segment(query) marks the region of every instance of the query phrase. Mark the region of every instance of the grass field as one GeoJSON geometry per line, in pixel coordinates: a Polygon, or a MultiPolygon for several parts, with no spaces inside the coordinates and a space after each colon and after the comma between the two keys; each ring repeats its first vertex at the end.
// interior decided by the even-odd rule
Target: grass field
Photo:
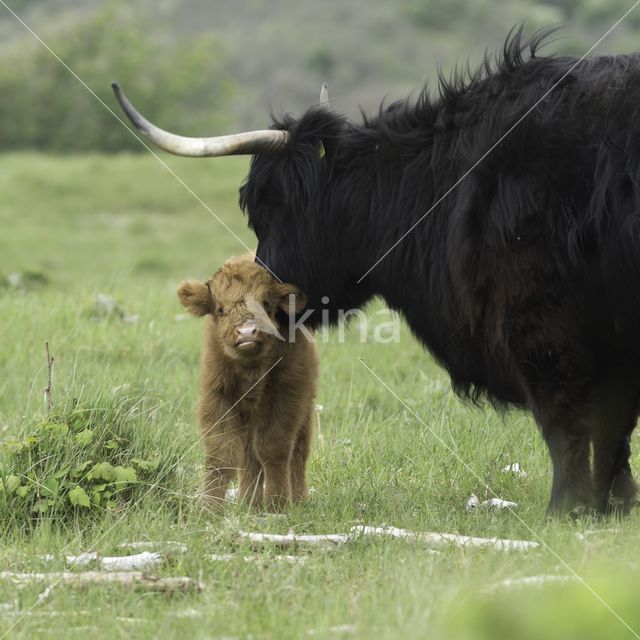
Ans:
{"type": "MultiPolygon", "coordinates": [[[[97,432],[128,428],[128,452],[161,462],[135,486],[134,499],[119,501],[113,508],[53,507],[39,518],[19,507],[7,488],[0,490],[0,571],[62,570],[65,555],[91,551],[113,556],[122,542],[174,540],[189,548],[152,572],[158,576],[188,576],[203,582],[203,592],[171,595],[101,585],[80,591],[59,585],[43,597],[44,584],[19,586],[0,578],[0,638],[180,638],[519,638],[633,638],[640,632],[638,514],[619,521],[548,521],[545,516],[551,469],[545,448],[530,416],[469,408],[452,396],[447,378],[404,328],[398,344],[361,343],[355,327],[348,330],[346,344],[339,344],[334,333],[321,343],[320,424],[310,465],[311,500],[276,519],[232,504],[218,517],[201,512],[198,497],[202,453],[194,417],[202,323],[185,318],[174,292],[181,278],[209,276],[229,255],[244,252],[242,244],[150,156],[45,157],[28,154],[0,156],[0,277],[23,273],[23,286],[0,287],[0,478],[31,471],[17,468],[10,444],[38,428],[46,416],[42,391],[48,381],[43,344],[48,340],[55,359],[52,395],[55,412],[97,432]],[[267,550],[255,564],[241,558],[256,553],[235,539],[239,529],[279,533],[340,533],[357,524],[384,524],[402,528],[538,541],[539,550],[514,554],[450,547],[432,555],[419,545],[393,539],[361,538],[329,552],[311,553],[304,564],[278,563],[267,550]],[[491,589],[502,580],[543,574],[573,576],[573,581],[541,587],[491,589]],[[468,497],[491,498],[493,494],[520,504],[514,512],[465,511],[468,497]],[[113,297],[131,322],[116,313],[103,318],[93,305],[98,293],[113,297]],[[524,479],[500,470],[517,461],[528,474],[524,479]],[[231,562],[215,562],[207,557],[213,553],[238,555],[231,562]]],[[[238,209],[236,193],[247,163],[238,159],[199,161],[165,160],[240,239],[251,247],[255,241],[238,209]]],[[[63,464],[74,452],[56,448],[32,464],[63,464]]]]}

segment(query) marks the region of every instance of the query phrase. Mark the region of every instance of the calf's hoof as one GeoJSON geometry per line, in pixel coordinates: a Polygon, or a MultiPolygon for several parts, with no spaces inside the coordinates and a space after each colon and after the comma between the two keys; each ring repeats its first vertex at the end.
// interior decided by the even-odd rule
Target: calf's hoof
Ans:
{"type": "Polygon", "coordinates": [[[289,505],[291,501],[287,496],[278,495],[274,495],[267,498],[265,502],[266,509],[271,512],[279,513],[285,510],[289,505]]]}

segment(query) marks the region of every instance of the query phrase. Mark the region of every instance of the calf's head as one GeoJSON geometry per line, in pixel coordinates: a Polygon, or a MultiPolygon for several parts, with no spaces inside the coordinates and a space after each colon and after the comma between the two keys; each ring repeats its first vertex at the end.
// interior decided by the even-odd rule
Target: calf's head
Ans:
{"type": "Polygon", "coordinates": [[[304,309],[306,298],[297,287],[291,284],[279,282],[266,270],[248,259],[229,261],[206,282],[184,281],[178,288],[178,299],[191,314],[198,316],[210,315],[212,322],[213,338],[220,345],[227,356],[242,361],[251,361],[267,357],[276,351],[279,343],[290,338],[287,331],[288,319],[304,309]]]}

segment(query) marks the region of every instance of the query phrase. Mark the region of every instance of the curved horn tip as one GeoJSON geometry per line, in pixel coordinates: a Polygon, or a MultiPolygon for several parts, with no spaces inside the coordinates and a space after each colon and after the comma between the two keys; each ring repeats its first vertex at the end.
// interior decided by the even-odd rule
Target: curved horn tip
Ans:
{"type": "Polygon", "coordinates": [[[159,128],[144,118],[129,101],[119,84],[115,81],[111,83],[116,97],[124,112],[134,126],[155,144],[166,151],[177,155],[189,157],[211,157],[231,155],[254,154],[261,152],[273,152],[287,145],[288,132],[280,130],[271,130],[251,131],[239,134],[206,138],[192,138],[177,135],[159,128]]]}
{"type": "Polygon", "coordinates": [[[328,89],[327,83],[323,83],[320,94],[320,101],[319,99],[320,104],[328,104],[329,102],[328,89]]]}

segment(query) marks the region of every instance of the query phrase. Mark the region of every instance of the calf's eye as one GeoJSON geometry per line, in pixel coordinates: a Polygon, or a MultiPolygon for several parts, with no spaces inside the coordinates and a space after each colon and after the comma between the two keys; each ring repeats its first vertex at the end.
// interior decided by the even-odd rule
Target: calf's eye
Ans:
{"type": "Polygon", "coordinates": [[[219,307],[217,312],[219,316],[224,316],[226,312],[225,311],[224,307],[219,307]]]}

